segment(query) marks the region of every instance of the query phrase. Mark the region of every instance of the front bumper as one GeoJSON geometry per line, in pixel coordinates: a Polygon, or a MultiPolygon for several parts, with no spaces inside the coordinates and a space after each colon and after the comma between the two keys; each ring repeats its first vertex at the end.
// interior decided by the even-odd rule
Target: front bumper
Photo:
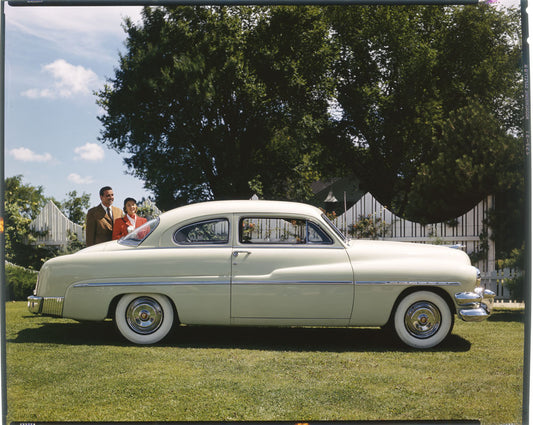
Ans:
{"type": "Polygon", "coordinates": [[[28,296],[28,308],[31,313],[38,314],[48,315],[61,317],[62,315],[64,299],[63,297],[48,297],[28,296]]]}
{"type": "Polygon", "coordinates": [[[462,320],[470,322],[478,322],[486,319],[491,315],[494,302],[495,292],[479,287],[472,292],[463,292],[455,294],[455,301],[457,308],[457,314],[462,320]]]}

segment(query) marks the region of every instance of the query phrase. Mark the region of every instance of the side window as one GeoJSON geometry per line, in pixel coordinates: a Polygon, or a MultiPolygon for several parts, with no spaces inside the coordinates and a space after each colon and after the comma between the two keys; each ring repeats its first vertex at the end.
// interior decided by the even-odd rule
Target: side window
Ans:
{"type": "Polygon", "coordinates": [[[307,222],[308,226],[308,243],[317,244],[332,244],[333,242],[331,238],[326,234],[322,228],[316,224],[311,222],[307,222]]]}
{"type": "Polygon", "coordinates": [[[317,225],[302,219],[265,217],[247,217],[240,220],[239,239],[241,243],[254,244],[304,244],[308,243],[315,244],[329,244],[333,242],[324,231],[317,225]]]}
{"type": "Polygon", "coordinates": [[[195,223],[187,225],[177,230],[174,235],[174,242],[180,245],[223,244],[228,243],[229,239],[229,222],[225,219],[215,219],[195,223]]]}

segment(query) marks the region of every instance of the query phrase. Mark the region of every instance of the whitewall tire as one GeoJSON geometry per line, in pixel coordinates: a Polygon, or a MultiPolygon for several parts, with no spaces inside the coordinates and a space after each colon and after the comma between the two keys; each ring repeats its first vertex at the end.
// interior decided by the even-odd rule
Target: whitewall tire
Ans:
{"type": "Polygon", "coordinates": [[[121,297],[115,309],[115,324],[118,330],[125,338],[134,343],[139,344],[153,344],[161,340],[168,334],[172,327],[174,322],[174,313],[172,305],[170,301],[166,296],[155,294],[128,294],[121,297]]]}
{"type": "Polygon", "coordinates": [[[450,334],[454,321],[454,317],[446,301],[439,295],[433,292],[427,291],[418,291],[408,295],[399,302],[394,315],[394,326],[396,333],[402,342],[414,348],[425,349],[433,347],[442,342],[450,334]]]}

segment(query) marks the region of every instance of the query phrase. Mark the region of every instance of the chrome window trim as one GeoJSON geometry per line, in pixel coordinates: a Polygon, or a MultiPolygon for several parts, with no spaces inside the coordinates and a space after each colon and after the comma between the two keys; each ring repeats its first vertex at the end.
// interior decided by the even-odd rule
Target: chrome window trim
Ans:
{"type": "Polygon", "coordinates": [[[227,217],[216,217],[198,221],[194,221],[184,225],[175,230],[172,236],[172,241],[176,246],[183,247],[195,247],[218,246],[224,246],[226,247],[230,245],[231,235],[231,220],[227,217]],[[176,236],[181,230],[191,226],[209,223],[213,222],[226,222],[228,227],[228,232],[227,239],[219,242],[209,241],[184,242],[180,242],[176,240],[176,236]]]}
{"type": "MultiPolygon", "coordinates": [[[[257,214],[238,214],[237,219],[237,227],[238,231],[237,238],[237,244],[244,246],[265,247],[263,246],[278,247],[331,247],[335,246],[335,239],[331,237],[330,232],[324,229],[320,222],[310,217],[302,216],[279,215],[277,214],[267,215],[259,213],[257,214]],[[242,228],[242,222],[247,219],[276,219],[287,220],[291,219],[305,221],[306,231],[306,243],[263,242],[244,242],[241,240],[242,234],[241,230],[242,228]],[[308,242],[309,223],[317,227],[321,230],[328,239],[328,241],[316,242],[308,242]]],[[[344,249],[344,247],[335,247],[338,248],[344,249]]]]}
{"type": "Polygon", "coordinates": [[[345,250],[345,248],[341,246],[330,245],[313,243],[307,244],[281,244],[279,245],[271,243],[252,244],[248,243],[241,243],[232,247],[235,249],[284,249],[292,249],[296,248],[301,249],[330,249],[345,250]]]}

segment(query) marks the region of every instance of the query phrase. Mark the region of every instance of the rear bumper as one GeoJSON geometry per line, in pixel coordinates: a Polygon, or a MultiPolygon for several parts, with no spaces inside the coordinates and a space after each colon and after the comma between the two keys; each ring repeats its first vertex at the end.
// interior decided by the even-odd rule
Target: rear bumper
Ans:
{"type": "Polygon", "coordinates": [[[61,317],[62,316],[64,297],[48,297],[28,296],[28,308],[31,313],[38,314],[48,315],[61,317]]]}
{"type": "Polygon", "coordinates": [[[479,287],[472,292],[463,292],[455,294],[455,301],[457,308],[457,314],[462,320],[470,322],[476,322],[484,320],[491,316],[494,302],[495,292],[479,287]]]}

